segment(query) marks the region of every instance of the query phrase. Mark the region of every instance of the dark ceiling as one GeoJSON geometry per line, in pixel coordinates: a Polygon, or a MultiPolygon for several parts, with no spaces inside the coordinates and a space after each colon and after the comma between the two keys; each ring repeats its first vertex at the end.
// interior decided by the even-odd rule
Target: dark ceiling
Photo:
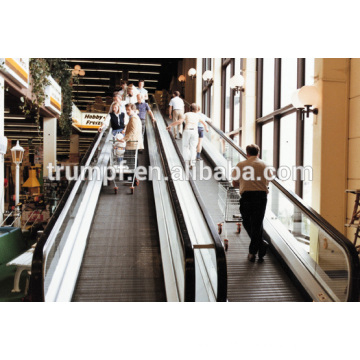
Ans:
{"type": "Polygon", "coordinates": [[[169,89],[169,87],[172,77],[177,75],[177,70],[179,58],[120,58],[69,58],[63,60],[73,69],[75,65],[80,65],[81,69],[85,71],[85,76],[79,76],[79,84],[73,84],[73,100],[80,110],[84,110],[88,104],[93,103],[96,96],[101,96],[104,101],[106,96],[112,96],[113,92],[119,89],[121,79],[127,80],[137,86],[138,80],[142,79],[145,80],[145,88],[152,94],[156,90],[169,89]]]}

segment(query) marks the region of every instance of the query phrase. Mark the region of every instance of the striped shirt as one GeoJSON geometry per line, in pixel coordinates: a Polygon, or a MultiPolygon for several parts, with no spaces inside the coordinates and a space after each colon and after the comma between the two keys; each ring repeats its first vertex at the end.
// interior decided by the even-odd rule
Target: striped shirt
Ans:
{"type": "Polygon", "coordinates": [[[241,171],[236,174],[236,169],[233,170],[232,175],[232,179],[238,181],[240,185],[239,186],[240,194],[246,191],[263,191],[267,193],[269,192],[268,187],[270,181],[265,178],[264,173],[270,178],[272,174],[271,169],[268,169],[266,163],[260,159],[256,156],[249,156],[247,160],[239,162],[236,166],[241,171]],[[255,176],[250,176],[253,174],[255,176]]]}

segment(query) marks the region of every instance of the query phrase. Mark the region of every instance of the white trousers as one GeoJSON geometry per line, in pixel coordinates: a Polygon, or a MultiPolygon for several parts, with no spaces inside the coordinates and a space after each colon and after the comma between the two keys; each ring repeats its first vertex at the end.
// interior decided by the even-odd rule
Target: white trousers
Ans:
{"type": "Polygon", "coordinates": [[[188,164],[193,165],[195,163],[196,155],[196,150],[198,142],[198,137],[199,137],[197,128],[193,129],[195,130],[186,130],[186,128],[183,132],[182,141],[183,152],[183,156],[185,163],[190,163],[188,164]]]}
{"type": "MultiPolygon", "coordinates": [[[[181,110],[173,110],[172,114],[173,118],[173,122],[174,122],[184,117],[184,112],[181,110]]],[[[173,134],[176,139],[177,135],[178,134],[182,134],[183,130],[183,124],[181,124],[173,127],[173,134]]]]}

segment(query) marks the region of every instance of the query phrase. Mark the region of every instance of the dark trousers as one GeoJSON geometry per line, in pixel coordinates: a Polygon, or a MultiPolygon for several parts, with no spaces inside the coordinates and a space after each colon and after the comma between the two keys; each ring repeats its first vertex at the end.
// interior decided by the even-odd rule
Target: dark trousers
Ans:
{"type": "Polygon", "coordinates": [[[267,245],[263,240],[263,222],[267,201],[267,196],[266,192],[262,191],[248,191],[241,194],[240,205],[240,210],[243,220],[243,225],[249,236],[251,240],[249,248],[249,253],[255,255],[258,253],[259,257],[263,257],[266,253],[266,249],[267,245]]]}

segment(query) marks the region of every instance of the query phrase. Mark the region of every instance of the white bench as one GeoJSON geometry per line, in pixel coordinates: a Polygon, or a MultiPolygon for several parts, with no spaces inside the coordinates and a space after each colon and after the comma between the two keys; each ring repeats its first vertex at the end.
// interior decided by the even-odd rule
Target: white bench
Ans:
{"type": "MultiPolygon", "coordinates": [[[[25,252],[12,260],[5,265],[10,266],[15,266],[17,267],[14,279],[14,287],[12,291],[13,292],[20,292],[19,284],[21,273],[24,271],[31,271],[31,267],[34,250],[34,248],[30,248],[25,252]]],[[[25,288],[25,294],[26,292],[27,288],[26,290],[25,288]]]]}

